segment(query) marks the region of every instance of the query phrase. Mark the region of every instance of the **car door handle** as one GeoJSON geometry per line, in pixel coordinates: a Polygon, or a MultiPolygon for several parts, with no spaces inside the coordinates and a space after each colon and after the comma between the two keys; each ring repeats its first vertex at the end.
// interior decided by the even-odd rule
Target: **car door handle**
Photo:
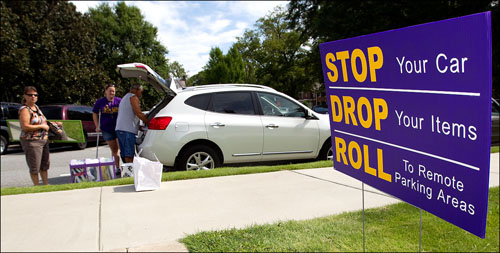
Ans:
{"type": "Polygon", "coordinates": [[[210,124],[210,126],[216,128],[223,127],[226,125],[219,122],[217,122],[215,123],[210,124]]]}
{"type": "Polygon", "coordinates": [[[271,129],[279,128],[279,126],[274,124],[270,124],[265,127],[271,129]]]}

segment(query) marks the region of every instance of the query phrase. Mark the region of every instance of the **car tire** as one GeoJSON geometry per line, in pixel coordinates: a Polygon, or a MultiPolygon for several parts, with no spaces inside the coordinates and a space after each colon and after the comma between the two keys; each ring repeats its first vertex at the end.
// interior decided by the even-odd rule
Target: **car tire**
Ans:
{"type": "Polygon", "coordinates": [[[88,141],[86,135],[85,138],[85,142],[79,143],[77,143],[74,145],[76,149],[80,150],[84,150],[88,145],[88,141]]]}
{"type": "Polygon", "coordinates": [[[330,141],[326,141],[321,150],[319,155],[318,156],[317,160],[333,160],[333,149],[331,145],[330,141]]]}
{"type": "Polygon", "coordinates": [[[219,166],[219,158],[217,154],[214,149],[208,146],[204,145],[194,145],[184,150],[180,156],[180,158],[175,166],[177,170],[206,170],[213,169],[219,166]]]}
{"type": "Polygon", "coordinates": [[[6,152],[8,148],[8,143],[9,145],[7,138],[2,135],[0,135],[0,154],[2,155],[6,152]]]}

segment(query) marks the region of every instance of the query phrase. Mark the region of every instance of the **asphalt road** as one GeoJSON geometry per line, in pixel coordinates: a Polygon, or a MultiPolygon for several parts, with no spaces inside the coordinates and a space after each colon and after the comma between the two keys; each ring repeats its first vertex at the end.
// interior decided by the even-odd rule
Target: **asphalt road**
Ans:
{"type": "MultiPolygon", "coordinates": [[[[69,166],[70,160],[75,159],[96,158],[96,146],[84,149],[86,150],[77,150],[69,146],[63,146],[61,147],[50,147],[50,160],[51,164],[48,175],[49,175],[49,184],[63,184],[70,183],[70,175],[69,166]]],[[[25,155],[20,146],[16,145],[14,146],[9,146],[9,150],[6,154],[1,156],[1,166],[0,171],[1,187],[20,187],[31,186],[33,185],[30,178],[25,158],[25,155]]],[[[99,157],[111,157],[111,151],[107,145],[99,145],[99,157]]],[[[89,143],[89,145],[94,145],[96,144],[89,143]]]]}

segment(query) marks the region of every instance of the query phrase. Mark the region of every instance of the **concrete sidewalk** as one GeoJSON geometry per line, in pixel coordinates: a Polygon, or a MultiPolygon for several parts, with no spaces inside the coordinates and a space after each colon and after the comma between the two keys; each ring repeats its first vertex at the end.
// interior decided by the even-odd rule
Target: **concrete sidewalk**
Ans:
{"type": "MultiPolygon", "coordinates": [[[[360,182],[330,168],[321,168],[308,170],[288,171],[167,182],[163,182],[159,191],[135,192],[133,185],[45,193],[5,196],[1,196],[1,251],[112,251],[116,252],[161,251],[186,251],[185,247],[177,241],[188,234],[215,229],[240,228],[255,224],[271,223],[281,220],[302,220],[361,209],[361,186],[360,182]]],[[[365,184],[365,208],[371,208],[399,202],[398,200],[370,187],[365,184]]],[[[499,185],[499,153],[491,155],[490,187],[499,185]]]]}

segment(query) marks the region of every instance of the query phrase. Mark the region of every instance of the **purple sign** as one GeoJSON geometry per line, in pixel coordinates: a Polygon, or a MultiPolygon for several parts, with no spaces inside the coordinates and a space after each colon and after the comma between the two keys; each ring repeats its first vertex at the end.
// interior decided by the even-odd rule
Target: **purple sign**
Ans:
{"type": "Polygon", "coordinates": [[[431,213],[480,237],[485,238],[488,197],[491,133],[491,102],[492,68],[491,43],[491,12],[486,12],[467,16],[321,44],[320,49],[329,110],[335,169],[431,213]]]}

